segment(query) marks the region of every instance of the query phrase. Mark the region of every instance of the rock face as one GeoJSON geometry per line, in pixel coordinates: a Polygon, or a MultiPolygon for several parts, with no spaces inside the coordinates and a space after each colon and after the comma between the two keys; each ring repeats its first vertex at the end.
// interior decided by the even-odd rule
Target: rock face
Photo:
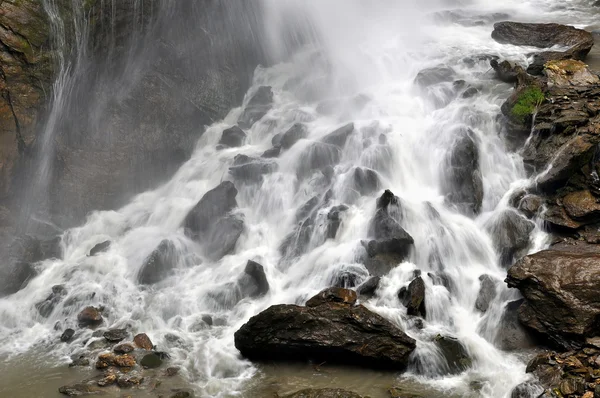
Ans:
{"type": "Polygon", "coordinates": [[[561,347],[579,346],[587,337],[596,336],[600,309],[597,298],[600,293],[600,256],[596,253],[579,253],[554,250],[547,250],[523,258],[509,269],[507,280],[509,287],[517,287],[525,298],[525,302],[519,309],[519,319],[526,326],[545,336],[553,343],[561,347]]]}
{"type": "Polygon", "coordinates": [[[175,246],[171,240],[163,240],[155,250],[146,258],[138,275],[138,282],[141,284],[151,285],[159,282],[166,278],[177,264],[177,254],[175,246]]]}
{"type": "Polygon", "coordinates": [[[584,60],[595,42],[591,33],[569,26],[554,24],[540,24],[509,22],[499,22],[494,25],[494,30],[491,35],[497,42],[525,46],[532,46],[542,48],[548,48],[556,45],[569,47],[569,49],[563,52],[552,51],[544,52],[535,55],[533,63],[527,68],[528,73],[535,74],[542,74],[546,62],[553,60],[571,59],[584,60]]]}
{"type": "Polygon", "coordinates": [[[230,214],[233,209],[237,207],[236,197],[238,192],[233,183],[226,181],[204,195],[198,203],[190,212],[184,221],[184,226],[186,234],[203,245],[205,253],[208,257],[214,260],[218,260],[233,250],[237,241],[244,229],[243,221],[237,216],[230,214]]]}
{"type": "Polygon", "coordinates": [[[410,315],[425,317],[426,313],[425,300],[425,285],[421,276],[418,276],[406,287],[401,288],[398,294],[398,296],[403,305],[407,308],[407,314],[410,315]]]}
{"type": "Polygon", "coordinates": [[[407,336],[402,331],[380,316],[371,312],[361,305],[351,306],[352,299],[357,294],[347,292],[343,302],[338,301],[339,294],[334,295],[336,301],[327,301],[328,294],[320,294],[321,298],[314,298],[312,307],[302,307],[294,305],[275,305],[253,317],[235,333],[235,345],[242,355],[252,360],[316,360],[375,367],[405,368],[410,353],[415,349],[415,341],[407,336]]]}
{"type": "Polygon", "coordinates": [[[483,184],[481,174],[479,168],[479,153],[473,132],[469,130],[461,129],[457,133],[458,138],[446,161],[447,165],[445,172],[444,189],[446,196],[448,202],[454,205],[462,212],[467,215],[474,215],[478,214],[481,208],[483,197],[483,184]]]}
{"type": "Polygon", "coordinates": [[[373,276],[383,276],[407,257],[414,244],[414,240],[411,235],[407,233],[390,213],[398,213],[399,208],[398,205],[399,201],[391,191],[386,190],[382,196],[377,200],[377,208],[376,213],[371,221],[369,231],[369,235],[375,238],[375,239],[362,243],[365,247],[368,257],[365,261],[365,265],[369,271],[373,276]]]}

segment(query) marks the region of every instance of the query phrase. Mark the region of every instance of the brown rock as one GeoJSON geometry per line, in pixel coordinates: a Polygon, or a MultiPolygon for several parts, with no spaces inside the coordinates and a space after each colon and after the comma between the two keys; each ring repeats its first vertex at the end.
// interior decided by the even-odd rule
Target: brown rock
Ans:
{"type": "Polygon", "coordinates": [[[102,387],[104,387],[113,384],[117,381],[117,375],[113,373],[107,373],[102,379],[97,382],[98,385],[102,387]]]}
{"type": "Polygon", "coordinates": [[[118,378],[117,383],[120,388],[129,388],[140,385],[143,382],[144,378],[137,375],[123,375],[118,378]]]}
{"type": "Polygon", "coordinates": [[[583,191],[574,192],[565,196],[562,201],[567,214],[572,218],[581,220],[582,219],[592,220],[600,217],[600,205],[588,189],[583,191]]]}
{"type": "Polygon", "coordinates": [[[327,388],[323,389],[305,389],[285,396],[284,398],[363,398],[362,396],[356,393],[349,391],[341,389],[333,388],[327,388]]]}
{"type": "Polygon", "coordinates": [[[85,307],[78,315],[77,318],[80,327],[92,327],[101,324],[103,320],[101,312],[99,309],[92,306],[85,307]]]}
{"type": "Polygon", "coordinates": [[[127,354],[116,356],[114,358],[114,365],[120,367],[132,367],[136,365],[136,361],[134,357],[127,354]]]}
{"type": "Polygon", "coordinates": [[[114,364],[114,361],[115,355],[111,353],[103,353],[105,354],[100,354],[97,361],[95,365],[97,369],[105,369],[114,364]]]}
{"type": "Polygon", "coordinates": [[[115,355],[112,353],[104,353],[100,354],[96,363],[96,369],[105,369],[111,366],[124,367],[133,367],[136,365],[136,361],[134,357],[127,354],[121,355],[115,355]]]}
{"type": "Polygon", "coordinates": [[[582,86],[600,84],[600,78],[589,70],[586,64],[580,61],[571,59],[566,59],[562,60],[553,60],[545,64],[544,68],[544,72],[548,79],[548,85],[565,86],[582,86]]]}
{"type": "Polygon", "coordinates": [[[307,307],[316,307],[328,303],[337,303],[349,305],[354,305],[357,300],[357,293],[353,290],[335,287],[325,289],[307,301],[306,304],[307,307]]]}
{"type": "Polygon", "coordinates": [[[144,333],[143,333],[136,335],[134,338],[134,342],[137,347],[143,349],[148,350],[152,350],[154,346],[153,346],[152,342],[148,336],[144,333]]]}
{"type": "Polygon", "coordinates": [[[118,354],[126,354],[131,352],[135,349],[133,345],[129,343],[122,343],[124,344],[120,344],[114,347],[113,351],[118,354]]]}
{"type": "Polygon", "coordinates": [[[510,287],[517,287],[526,299],[525,303],[519,308],[519,319],[527,326],[545,335],[558,346],[565,347],[578,346],[584,343],[586,337],[595,336],[597,320],[600,315],[600,303],[597,298],[600,294],[600,257],[598,253],[546,250],[523,258],[509,269],[506,281],[510,287]]]}
{"type": "Polygon", "coordinates": [[[171,377],[179,373],[180,369],[179,367],[170,367],[166,369],[165,374],[170,377],[171,377]]]}

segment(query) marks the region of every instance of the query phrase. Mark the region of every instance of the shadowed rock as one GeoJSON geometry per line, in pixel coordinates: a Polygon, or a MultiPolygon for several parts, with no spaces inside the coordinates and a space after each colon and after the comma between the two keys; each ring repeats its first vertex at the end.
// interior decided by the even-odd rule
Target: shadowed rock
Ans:
{"type": "Polygon", "coordinates": [[[301,139],[308,137],[308,129],[304,124],[300,123],[295,123],[291,128],[281,135],[278,144],[284,149],[289,149],[297,142],[301,139]]]}
{"type": "Polygon", "coordinates": [[[417,75],[414,82],[419,86],[425,88],[437,84],[445,82],[451,82],[454,80],[455,72],[452,68],[445,66],[441,65],[441,66],[434,67],[421,70],[417,75]]]}
{"type": "Polygon", "coordinates": [[[111,241],[108,240],[97,244],[90,250],[89,255],[90,256],[94,256],[99,253],[107,251],[109,249],[111,245],[111,241]]]}
{"type": "Polygon", "coordinates": [[[326,135],[322,140],[322,142],[341,148],[343,148],[345,145],[349,136],[353,133],[354,129],[354,123],[349,123],[345,125],[326,135]]]}
{"type": "MultiPolygon", "coordinates": [[[[410,354],[415,349],[415,341],[382,317],[369,311],[363,305],[353,306],[347,303],[357,294],[353,292],[345,295],[349,300],[333,302],[323,302],[326,297],[315,299],[320,304],[313,307],[302,307],[294,305],[275,305],[253,317],[235,333],[235,347],[246,357],[252,360],[274,360],[297,361],[314,360],[374,367],[405,368],[410,354]]],[[[339,295],[334,295],[336,301],[339,295]]]]}
{"type": "Polygon", "coordinates": [[[172,241],[165,239],[159,245],[145,260],[138,275],[138,282],[141,284],[146,284],[148,285],[160,282],[171,274],[177,263],[177,255],[176,248],[172,241]]]}
{"type": "Polygon", "coordinates": [[[52,287],[52,293],[43,301],[35,304],[36,308],[42,317],[46,318],[50,316],[53,311],[55,307],[67,294],[66,289],[61,285],[56,285],[52,287]]]}
{"type": "Polygon", "coordinates": [[[248,260],[244,273],[240,279],[239,283],[245,293],[243,294],[252,298],[257,298],[265,295],[269,290],[269,285],[263,266],[260,264],[251,260],[248,260]]]}
{"type": "Polygon", "coordinates": [[[479,276],[479,280],[481,284],[475,305],[475,308],[482,312],[486,312],[488,309],[491,303],[497,296],[497,292],[496,285],[497,281],[490,276],[486,274],[479,276]]]}
{"type": "Polygon", "coordinates": [[[238,147],[242,145],[246,137],[245,132],[241,128],[237,126],[233,126],[223,131],[219,144],[229,147],[238,147]]]}
{"type": "Polygon", "coordinates": [[[471,367],[472,361],[464,345],[456,338],[448,336],[437,335],[434,339],[434,341],[439,348],[446,362],[447,370],[450,374],[457,374],[462,372],[471,367]]]}
{"type": "Polygon", "coordinates": [[[356,393],[349,391],[341,389],[333,388],[327,388],[323,389],[305,389],[285,396],[282,398],[363,398],[362,396],[356,393]]]}
{"type": "Polygon", "coordinates": [[[246,129],[251,128],[254,124],[265,116],[271,108],[273,101],[273,93],[271,87],[267,86],[260,86],[258,89],[250,99],[238,121],[239,126],[246,129]]]}
{"type": "Polygon", "coordinates": [[[359,286],[356,290],[358,295],[369,297],[373,296],[379,286],[379,283],[381,279],[379,276],[373,276],[359,286]]]}
{"type": "Polygon", "coordinates": [[[398,293],[398,297],[401,302],[407,309],[407,314],[410,315],[425,317],[426,313],[425,300],[425,285],[423,280],[419,275],[406,287],[401,288],[398,293]]]}
{"type": "Polygon", "coordinates": [[[528,220],[513,210],[507,209],[498,216],[487,229],[489,231],[496,250],[499,254],[502,265],[508,267],[512,265],[513,261],[523,255],[529,245],[529,236],[535,227],[534,223],[528,220]]]}

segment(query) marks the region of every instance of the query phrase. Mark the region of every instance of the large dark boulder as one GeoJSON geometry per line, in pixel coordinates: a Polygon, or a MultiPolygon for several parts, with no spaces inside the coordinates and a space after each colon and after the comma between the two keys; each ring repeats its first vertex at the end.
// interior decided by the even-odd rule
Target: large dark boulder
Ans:
{"type": "Polygon", "coordinates": [[[508,302],[505,307],[499,322],[498,333],[495,339],[495,345],[501,349],[507,351],[513,351],[533,348],[536,344],[536,339],[520,322],[518,318],[518,310],[524,301],[523,299],[508,302]]]}
{"type": "Polygon", "coordinates": [[[490,60],[490,64],[496,73],[498,79],[504,82],[509,83],[516,83],[518,75],[517,65],[506,60],[499,62],[495,59],[490,60]]]}
{"type": "Polygon", "coordinates": [[[417,276],[407,287],[402,287],[398,293],[398,297],[401,302],[407,309],[407,314],[410,315],[425,317],[426,316],[425,295],[425,285],[421,276],[417,276]]]}
{"type": "Polygon", "coordinates": [[[267,86],[261,86],[253,95],[248,102],[243,112],[238,121],[239,126],[246,129],[251,128],[254,124],[265,116],[271,108],[273,101],[273,93],[271,87],[267,86]]]}
{"type": "MultiPolygon", "coordinates": [[[[292,127],[282,134],[277,143],[281,148],[286,149],[290,148],[297,142],[301,139],[307,138],[308,134],[308,130],[305,124],[299,123],[295,123],[292,127]]],[[[275,146],[276,142],[273,142],[274,147],[275,146]]]]}
{"type": "Polygon", "coordinates": [[[483,185],[481,173],[479,167],[479,153],[478,146],[475,140],[474,133],[468,129],[460,129],[457,133],[457,140],[448,155],[445,164],[443,188],[448,202],[454,205],[463,213],[470,216],[478,214],[482,206],[483,194],[483,185]]]}
{"type": "Polygon", "coordinates": [[[244,222],[238,215],[228,215],[218,219],[215,224],[211,227],[210,233],[206,235],[203,241],[204,251],[205,255],[210,259],[216,261],[228,254],[234,251],[237,241],[244,231],[244,222]]]}
{"type": "Polygon", "coordinates": [[[233,126],[223,131],[219,144],[224,146],[231,147],[237,147],[242,146],[246,137],[245,132],[241,128],[237,126],[233,126]]]}
{"type": "Polygon", "coordinates": [[[564,46],[569,48],[565,51],[548,51],[533,55],[534,59],[527,69],[528,74],[541,75],[547,62],[553,60],[573,59],[578,60],[584,60],[594,44],[594,40],[592,34],[586,31],[569,26],[551,23],[546,24],[507,22],[499,22],[494,25],[492,36],[497,42],[525,46],[532,46],[542,48],[549,48],[553,46],[564,46]]]}
{"type": "Polygon", "coordinates": [[[509,269],[506,281],[510,287],[518,288],[526,300],[519,308],[519,319],[523,324],[546,337],[557,346],[564,347],[579,346],[587,337],[596,336],[598,332],[598,320],[600,316],[600,304],[598,300],[600,293],[600,256],[597,252],[550,250],[545,250],[523,258],[509,269]]]}
{"type": "Polygon", "coordinates": [[[446,372],[450,374],[457,374],[463,372],[471,366],[472,361],[466,348],[457,338],[449,336],[438,335],[434,338],[434,342],[438,347],[445,361],[446,372]]]}
{"type": "Polygon", "coordinates": [[[175,245],[171,240],[166,239],[161,241],[157,248],[145,259],[139,272],[137,279],[140,284],[149,285],[160,282],[171,274],[172,270],[177,266],[177,251],[175,245]]]}
{"type": "Polygon", "coordinates": [[[535,227],[534,223],[522,216],[512,209],[507,209],[493,219],[487,228],[492,238],[493,243],[496,250],[500,256],[501,264],[506,267],[512,265],[513,261],[525,252],[529,244],[529,236],[535,227]]]}
{"type": "Polygon", "coordinates": [[[235,345],[242,355],[252,360],[268,360],[303,361],[307,360],[326,361],[330,363],[357,364],[361,366],[395,368],[402,369],[406,367],[410,354],[415,348],[415,341],[378,314],[373,313],[361,305],[354,306],[344,301],[324,302],[320,299],[320,304],[312,307],[302,307],[294,305],[275,305],[253,317],[235,333],[235,345]]]}
{"type": "Polygon", "coordinates": [[[381,189],[381,182],[379,176],[377,172],[371,169],[362,167],[355,167],[352,173],[352,189],[357,192],[362,196],[369,195],[378,191],[381,189]]]}
{"type": "Polygon", "coordinates": [[[260,264],[249,259],[248,261],[243,274],[238,282],[242,288],[244,295],[253,298],[257,298],[265,295],[269,290],[269,285],[263,266],[260,264]]]}
{"type": "Polygon", "coordinates": [[[341,127],[326,135],[322,140],[324,143],[336,146],[336,147],[343,148],[345,145],[349,136],[354,132],[354,123],[349,123],[341,127]]]}
{"type": "Polygon", "coordinates": [[[226,215],[237,207],[236,197],[238,192],[233,183],[228,181],[224,181],[215,188],[207,192],[188,214],[184,221],[184,227],[188,235],[195,238],[200,237],[204,234],[210,231],[212,225],[220,218],[226,215]]]}
{"type": "Polygon", "coordinates": [[[492,301],[496,298],[497,294],[497,281],[489,275],[485,274],[479,277],[480,285],[480,289],[475,304],[475,308],[482,312],[486,312],[488,309],[492,301]]]}
{"type": "Polygon", "coordinates": [[[274,172],[278,169],[278,165],[276,162],[262,158],[256,158],[243,155],[237,155],[234,159],[233,165],[229,169],[229,173],[236,181],[240,181],[248,183],[256,183],[261,182],[264,175],[274,172]]]}

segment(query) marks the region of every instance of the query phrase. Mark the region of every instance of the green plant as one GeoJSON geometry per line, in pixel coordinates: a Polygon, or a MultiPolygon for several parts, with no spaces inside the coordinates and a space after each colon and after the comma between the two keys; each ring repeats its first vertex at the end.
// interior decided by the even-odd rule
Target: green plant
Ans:
{"type": "Polygon", "coordinates": [[[545,99],[544,94],[539,87],[535,86],[526,89],[521,93],[512,108],[511,113],[514,119],[522,123],[525,123],[528,117],[536,112],[537,108],[542,104],[545,99]]]}

